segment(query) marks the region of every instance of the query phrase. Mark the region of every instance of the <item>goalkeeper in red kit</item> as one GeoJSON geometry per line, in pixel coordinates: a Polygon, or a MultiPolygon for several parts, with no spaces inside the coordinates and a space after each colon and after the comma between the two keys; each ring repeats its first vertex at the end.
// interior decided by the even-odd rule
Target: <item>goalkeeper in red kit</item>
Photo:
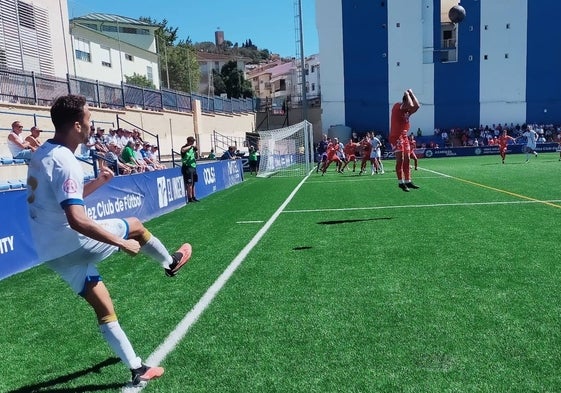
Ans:
{"type": "Polygon", "coordinates": [[[420,105],[412,90],[408,89],[403,96],[402,101],[394,104],[391,111],[391,125],[389,139],[395,154],[396,160],[396,174],[398,181],[398,187],[407,193],[411,189],[419,189],[417,185],[413,184],[411,180],[410,161],[411,146],[407,135],[410,128],[409,117],[419,109],[420,105]]]}

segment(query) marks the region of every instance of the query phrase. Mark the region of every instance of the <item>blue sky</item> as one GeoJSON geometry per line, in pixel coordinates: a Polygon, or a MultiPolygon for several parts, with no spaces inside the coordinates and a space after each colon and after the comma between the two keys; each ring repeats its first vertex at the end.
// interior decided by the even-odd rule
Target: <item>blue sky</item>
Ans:
{"type": "MultiPolygon", "coordinates": [[[[260,48],[288,57],[296,56],[295,0],[174,0],[137,0],[133,1],[113,0],[67,0],[70,18],[81,16],[91,12],[115,14],[134,18],[149,17],[158,21],[167,19],[169,26],[178,28],[179,39],[190,38],[193,42],[214,41],[214,31],[219,30],[224,31],[225,39],[240,45],[248,39],[260,48]]],[[[308,56],[319,52],[319,48],[315,20],[315,0],[302,0],[304,54],[308,56]]]]}

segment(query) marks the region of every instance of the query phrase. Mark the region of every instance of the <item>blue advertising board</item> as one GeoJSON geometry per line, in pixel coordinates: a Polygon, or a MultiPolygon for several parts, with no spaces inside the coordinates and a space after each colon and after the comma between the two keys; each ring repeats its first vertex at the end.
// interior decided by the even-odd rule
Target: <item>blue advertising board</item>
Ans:
{"type": "MultiPolygon", "coordinates": [[[[125,176],[117,176],[85,199],[86,211],[89,217],[97,220],[111,218],[137,217],[143,222],[184,206],[186,202],[184,185],[180,167],[170,169],[125,176]]],[[[27,214],[26,189],[0,192],[0,206],[4,206],[0,228],[0,280],[32,267],[40,263],[34,248],[28,222],[27,214]]],[[[196,186],[196,196],[200,199],[213,193],[230,187],[243,181],[243,165],[241,160],[201,163],[197,168],[199,180],[196,186]]]]}

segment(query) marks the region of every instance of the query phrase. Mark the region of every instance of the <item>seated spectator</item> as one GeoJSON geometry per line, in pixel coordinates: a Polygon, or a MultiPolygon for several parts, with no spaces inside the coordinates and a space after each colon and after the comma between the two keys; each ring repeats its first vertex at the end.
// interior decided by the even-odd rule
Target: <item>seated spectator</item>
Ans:
{"type": "Polygon", "coordinates": [[[141,152],[141,143],[139,142],[135,142],[134,149],[134,156],[137,162],[143,169],[142,171],[153,171],[156,169],[148,163],[144,158],[141,152]]]}
{"type": "Polygon", "coordinates": [[[211,160],[215,160],[216,159],[216,155],[215,154],[214,149],[211,149],[211,150],[207,158],[207,159],[211,160]]]}
{"type": "Polygon", "coordinates": [[[142,166],[137,161],[135,157],[134,146],[132,141],[128,141],[126,145],[122,150],[121,155],[120,155],[123,162],[124,163],[130,166],[135,168],[138,172],[143,172],[144,170],[142,166]]]}
{"type": "Polygon", "coordinates": [[[25,141],[29,143],[30,147],[36,150],[42,143],[39,137],[42,130],[35,126],[33,126],[30,130],[31,134],[26,137],[25,141]]]}
{"type": "Polygon", "coordinates": [[[165,166],[159,163],[152,150],[152,145],[148,142],[144,142],[143,148],[140,151],[144,160],[151,166],[156,170],[161,170],[167,168],[165,166]]]}
{"type": "Polygon", "coordinates": [[[31,155],[35,150],[37,148],[32,147],[29,142],[25,141],[21,136],[22,130],[23,132],[23,127],[19,121],[12,122],[12,130],[8,136],[8,142],[7,140],[8,147],[14,159],[23,159],[27,161],[31,160],[31,155]]]}
{"type": "Polygon", "coordinates": [[[235,153],[236,148],[234,147],[236,146],[229,146],[228,149],[223,154],[220,159],[223,160],[229,160],[238,158],[235,153]]]}
{"type": "Polygon", "coordinates": [[[121,162],[119,158],[120,149],[115,142],[110,142],[107,146],[109,151],[105,154],[105,158],[112,167],[113,170],[117,165],[118,173],[115,175],[124,175],[131,174],[134,168],[121,162]]]}

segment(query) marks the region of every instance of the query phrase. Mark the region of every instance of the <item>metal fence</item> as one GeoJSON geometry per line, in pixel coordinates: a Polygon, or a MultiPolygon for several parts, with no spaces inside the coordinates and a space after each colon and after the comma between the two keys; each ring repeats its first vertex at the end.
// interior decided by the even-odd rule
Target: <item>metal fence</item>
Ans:
{"type": "Polygon", "coordinates": [[[165,89],[159,90],[143,88],[123,83],[119,86],[91,80],[75,77],[68,75],[66,79],[52,77],[34,73],[2,69],[0,73],[0,100],[6,102],[50,106],[54,98],[66,94],[76,94],[85,96],[89,105],[103,108],[120,109],[130,107],[159,111],[164,109],[182,112],[191,112],[193,99],[201,100],[202,110],[206,112],[238,113],[255,111],[257,102],[253,99],[227,99],[219,97],[210,97],[165,89]]]}

